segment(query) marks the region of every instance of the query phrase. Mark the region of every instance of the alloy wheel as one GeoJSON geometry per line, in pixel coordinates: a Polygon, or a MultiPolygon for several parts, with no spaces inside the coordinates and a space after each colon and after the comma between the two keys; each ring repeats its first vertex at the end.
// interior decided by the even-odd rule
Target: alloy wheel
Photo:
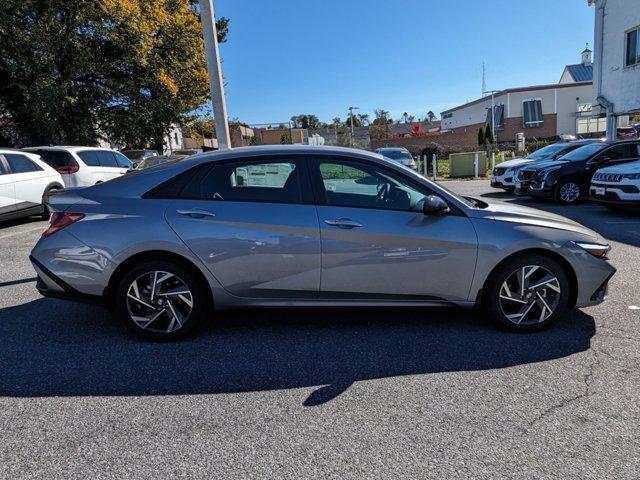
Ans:
{"type": "Polygon", "coordinates": [[[556,311],[560,300],[561,290],[558,278],[546,268],[536,265],[527,265],[519,268],[508,276],[501,286],[499,296],[499,302],[502,312],[510,322],[516,325],[529,325],[542,323],[556,311]]]}
{"type": "Polygon", "coordinates": [[[193,296],[186,283],[173,273],[162,271],[151,271],[141,275],[132,282],[127,291],[127,309],[132,319],[138,327],[149,332],[162,333],[171,333],[181,329],[189,317],[193,309],[193,296]]]}
{"type": "Polygon", "coordinates": [[[573,182],[567,182],[561,186],[560,191],[560,197],[563,202],[569,203],[573,203],[579,198],[580,194],[580,186],[573,182]]]}

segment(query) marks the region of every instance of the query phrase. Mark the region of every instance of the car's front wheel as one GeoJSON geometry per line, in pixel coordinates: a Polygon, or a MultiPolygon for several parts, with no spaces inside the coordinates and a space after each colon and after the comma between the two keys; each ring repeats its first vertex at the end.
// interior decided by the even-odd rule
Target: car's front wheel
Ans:
{"type": "Polygon", "coordinates": [[[182,265],[166,261],[147,261],[136,264],[125,273],[116,290],[116,314],[132,332],[144,338],[159,341],[167,341],[177,339],[195,328],[206,314],[209,302],[206,287],[192,271],[182,265]]]}
{"type": "Polygon", "coordinates": [[[542,255],[526,254],[507,261],[497,269],[487,281],[483,298],[483,310],[488,317],[500,325],[514,331],[525,332],[540,330],[550,325],[562,315],[566,308],[569,295],[569,284],[566,273],[558,263],[551,259],[542,255]]]}
{"type": "Polygon", "coordinates": [[[575,204],[579,201],[583,194],[581,186],[576,180],[568,179],[560,182],[555,189],[554,196],[557,203],[564,205],[571,205],[575,204]]]}

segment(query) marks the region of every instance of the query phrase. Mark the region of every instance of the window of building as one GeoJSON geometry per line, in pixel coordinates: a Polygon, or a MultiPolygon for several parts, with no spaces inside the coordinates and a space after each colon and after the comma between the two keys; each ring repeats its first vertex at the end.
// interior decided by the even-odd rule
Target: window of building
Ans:
{"type": "Polygon", "coordinates": [[[576,133],[578,134],[601,133],[606,132],[606,118],[589,117],[577,118],[576,133]]]}
{"type": "Polygon", "coordinates": [[[577,112],[582,113],[587,113],[592,111],[592,104],[590,103],[580,103],[582,104],[578,104],[577,111],[577,112]]]}
{"type": "Polygon", "coordinates": [[[443,119],[447,119],[452,118],[453,114],[454,113],[445,113],[447,114],[443,114],[442,117],[443,119]]]}
{"type": "Polygon", "coordinates": [[[640,64],[640,27],[636,27],[635,29],[631,30],[626,33],[626,45],[625,66],[630,66],[640,64]]]}
{"type": "Polygon", "coordinates": [[[538,127],[543,125],[542,103],[542,99],[532,99],[530,100],[525,100],[523,103],[523,118],[525,127],[538,127]]]}
{"type": "Polygon", "coordinates": [[[5,158],[8,162],[11,173],[21,173],[32,172],[42,170],[41,168],[25,156],[17,154],[4,154],[5,158]]]}
{"type": "MultiPolygon", "coordinates": [[[[504,104],[494,105],[494,124],[496,129],[502,128],[504,125],[504,104]]],[[[492,109],[490,106],[487,110],[486,124],[492,125],[492,120],[491,115],[492,109]]]]}

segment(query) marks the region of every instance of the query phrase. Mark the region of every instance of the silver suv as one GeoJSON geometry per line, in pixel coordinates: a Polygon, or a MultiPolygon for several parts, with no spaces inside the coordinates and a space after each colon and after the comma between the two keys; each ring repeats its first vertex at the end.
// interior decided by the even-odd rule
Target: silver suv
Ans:
{"type": "Polygon", "coordinates": [[[598,234],[566,218],[533,209],[457,196],[409,169],[376,154],[350,149],[302,146],[244,147],[224,152],[208,153],[150,168],[93,187],[70,190],[51,197],[52,222],[30,256],[38,276],[37,288],[44,295],[113,306],[117,316],[134,332],[149,339],[173,339],[185,333],[219,309],[250,306],[440,306],[479,307],[498,324],[519,331],[534,331],[551,324],[569,307],[593,305],[604,300],[608,281],[615,271],[605,258],[610,247],[598,234]]]}

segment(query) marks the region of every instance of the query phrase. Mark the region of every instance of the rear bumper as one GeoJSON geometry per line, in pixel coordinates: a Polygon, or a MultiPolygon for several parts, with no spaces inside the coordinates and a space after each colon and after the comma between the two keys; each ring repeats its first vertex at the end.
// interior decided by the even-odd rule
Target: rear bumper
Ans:
{"type": "Polygon", "coordinates": [[[31,255],[29,258],[37,274],[36,288],[41,295],[48,297],[78,302],[104,306],[105,304],[104,299],[102,296],[83,293],[74,288],[48,269],[31,255]]]}

